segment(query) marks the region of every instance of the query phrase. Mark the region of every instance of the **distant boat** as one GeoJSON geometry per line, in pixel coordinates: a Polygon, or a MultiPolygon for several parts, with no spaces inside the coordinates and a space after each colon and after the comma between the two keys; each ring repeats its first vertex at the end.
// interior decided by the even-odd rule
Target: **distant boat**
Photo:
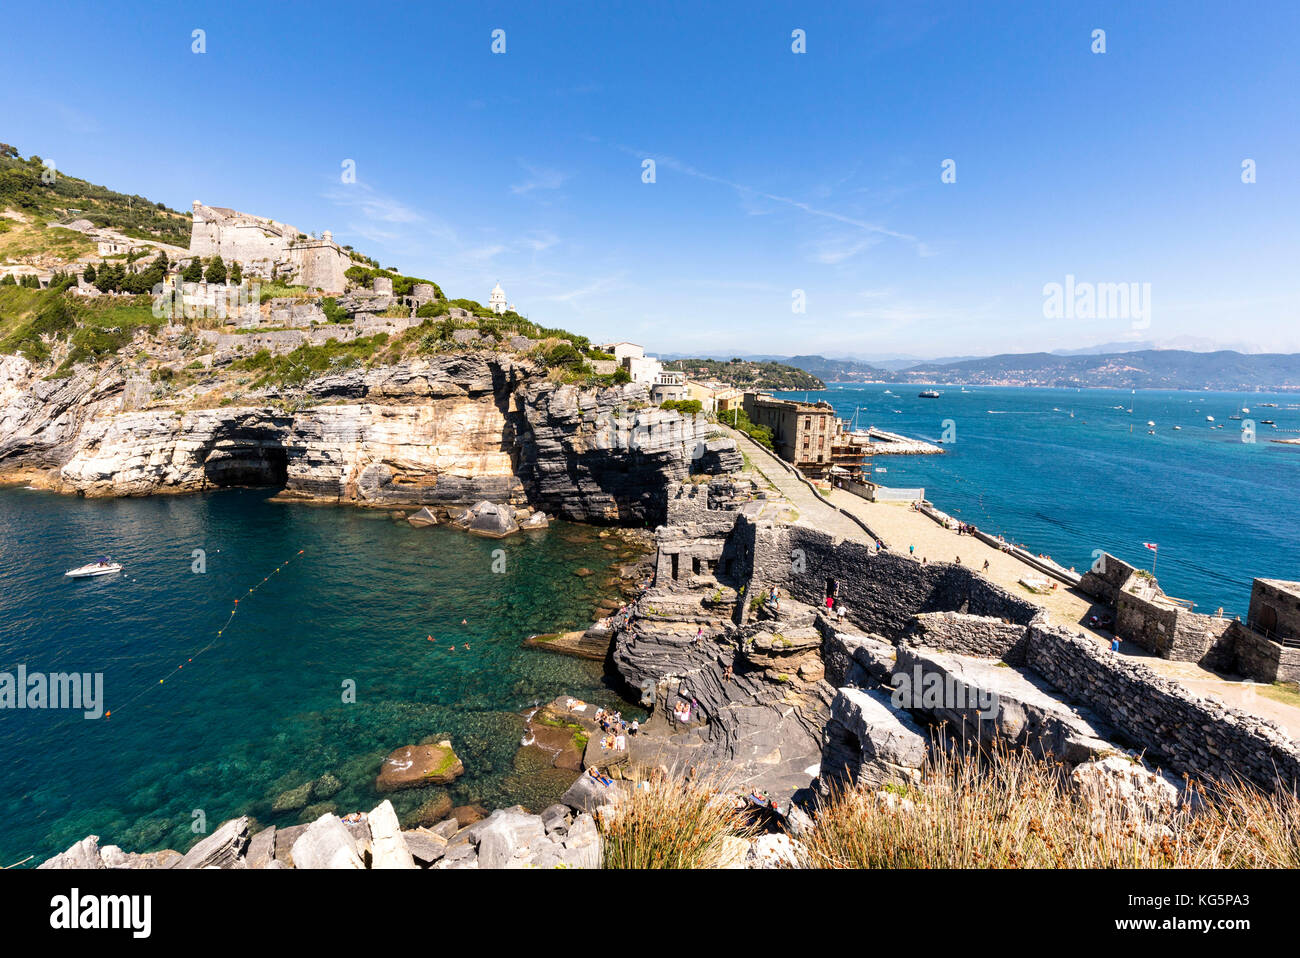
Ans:
{"type": "Polygon", "coordinates": [[[935,390],[926,390],[918,393],[918,398],[939,398],[941,394],[935,390]]]}
{"type": "Polygon", "coordinates": [[[80,578],[102,576],[116,573],[122,571],[122,566],[108,558],[102,558],[98,561],[65,572],[65,577],[80,578]]]}
{"type": "Polygon", "coordinates": [[[1155,426],[1155,422],[1153,421],[1148,421],[1147,423],[1148,427],[1153,427],[1155,426]]]}
{"type": "Polygon", "coordinates": [[[1261,424],[1270,425],[1275,425],[1275,422],[1272,420],[1260,420],[1261,424]]]}
{"type": "Polygon", "coordinates": [[[1215,420],[1213,416],[1211,415],[1207,415],[1206,420],[1208,422],[1214,422],[1215,420]]]}
{"type": "Polygon", "coordinates": [[[1176,431],[1180,431],[1181,430],[1181,426],[1176,425],[1172,428],[1176,431]]]}

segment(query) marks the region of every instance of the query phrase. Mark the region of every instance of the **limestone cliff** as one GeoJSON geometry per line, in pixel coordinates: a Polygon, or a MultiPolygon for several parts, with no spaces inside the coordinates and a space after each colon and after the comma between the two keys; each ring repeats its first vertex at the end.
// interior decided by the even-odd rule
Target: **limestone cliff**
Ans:
{"type": "Polygon", "coordinates": [[[709,424],[650,407],[645,387],[633,384],[590,391],[547,381],[543,370],[513,355],[478,350],[329,375],[311,381],[293,403],[269,389],[256,397],[260,404],[195,408],[141,407],[141,389],[117,362],[97,371],[83,368],[63,380],[42,378],[44,372],[18,356],[0,357],[0,472],[24,475],[57,490],[92,496],[118,496],[191,491],[231,485],[266,485],[311,498],[367,504],[462,506],[482,499],[529,504],[572,520],[633,523],[661,521],[667,485],[693,471],[719,472],[739,468],[740,457],[729,440],[711,439],[709,424]]]}

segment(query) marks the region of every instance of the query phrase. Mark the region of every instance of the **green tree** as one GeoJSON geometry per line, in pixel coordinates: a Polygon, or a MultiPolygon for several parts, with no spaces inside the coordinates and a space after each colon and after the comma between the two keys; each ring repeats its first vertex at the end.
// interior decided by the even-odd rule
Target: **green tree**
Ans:
{"type": "Polygon", "coordinates": [[[211,260],[204,275],[207,282],[221,284],[226,284],[228,273],[222,258],[218,255],[211,260]]]}
{"type": "Polygon", "coordinates": [[[229,282],[233,284],[238,285],[242,283],[242,269],[238,261],[234,261],[229,268],[229,282]]]}
{"type": "Polygon", "coordinates": [[[195,256],[182,272],[182,278],[184,282],[196,283],[202,281],[203,277],[203,268],[201,259],[195,256]]]}

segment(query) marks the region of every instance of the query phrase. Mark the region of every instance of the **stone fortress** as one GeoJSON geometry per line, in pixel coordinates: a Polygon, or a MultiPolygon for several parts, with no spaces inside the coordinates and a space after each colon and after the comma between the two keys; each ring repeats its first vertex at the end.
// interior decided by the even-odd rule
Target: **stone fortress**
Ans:
{"type": "MultiPolygon", "coordinates": [[[[666,522],[656,530],[658,550],[655,583],[640,600],[635,621],[611,635],[613,665],[654,713],[616,760],[634,769],[727,767],[739,783],[797,802],[840,781],[915,782],[929,752],[951,741],[1004,742],[1062,762],[1074,781],[1136,780],[1171,803],[1189,800],[1181,776],[1205,780],[1246,780],[1265,789],[1293,789],[1300,780],[1300,747],[1279,725],[1205,697],[1074,630],[1057,624],[1029,599],[1012,594],[968,566],[919,561],[776,517],[767,493],[740,474],[683,482],[670,487],[666,522]],[[900,703],[894,690],[932,686],[964,694],[900,703]],[[827,595],[847,605],[847,618],[841,622],[824,610],[827,595]],[[682,704],[690,706],[688,723],[675,717],[682,704]],[[782,595],[778,606],[767,600],[774,588],[782,595]]],[[[1211,649],[1235,648],[1234,665],[1256,673],[1287,675],[1289,640],[1300,620],[1300,586],[1257,579],[1249,622],[1207,627],[1205,621],[1158,618],[1140,627],[1120,596],[1122,629],[1163,638],[1162,657],[1200,657],[1211,649]],[[1283,663],[1259,661],[1265,629],[1282,652],[1283,663]]],[[[1120,592],[1130,585],[1133,568],[1107,555],[1106,575],[1120,592]]]]}
{"type": "Polygon", "coordinates": [[[326,293],[341,293],[346,287],[345,271],[352,265],[350,254],[334,242],[330,231],[324,231],[320,238],[314,238],[287,224],[221,207],[208,207],[196,199],[193,204],[193,222],[189,254],[205,258],[219,256],[227,263],[238,262],[247,273],[269,280],[282,279],[294,284],[319,289],[326,293]]]}

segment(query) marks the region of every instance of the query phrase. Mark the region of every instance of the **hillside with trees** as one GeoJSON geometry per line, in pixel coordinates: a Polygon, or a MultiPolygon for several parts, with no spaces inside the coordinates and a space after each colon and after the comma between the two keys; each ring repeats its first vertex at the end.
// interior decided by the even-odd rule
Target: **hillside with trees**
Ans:
{"type": "Polygon", "coordinates": [[[689,378],[697,380],[717,380],[743,389],[782,390],[823,390],[826,384],[817,377],[803,370],[779,362],[746,360],[734,358],[728,361],[699,358],[692,358],[664,362],[665,369],[685,372],[689,378]]]}

